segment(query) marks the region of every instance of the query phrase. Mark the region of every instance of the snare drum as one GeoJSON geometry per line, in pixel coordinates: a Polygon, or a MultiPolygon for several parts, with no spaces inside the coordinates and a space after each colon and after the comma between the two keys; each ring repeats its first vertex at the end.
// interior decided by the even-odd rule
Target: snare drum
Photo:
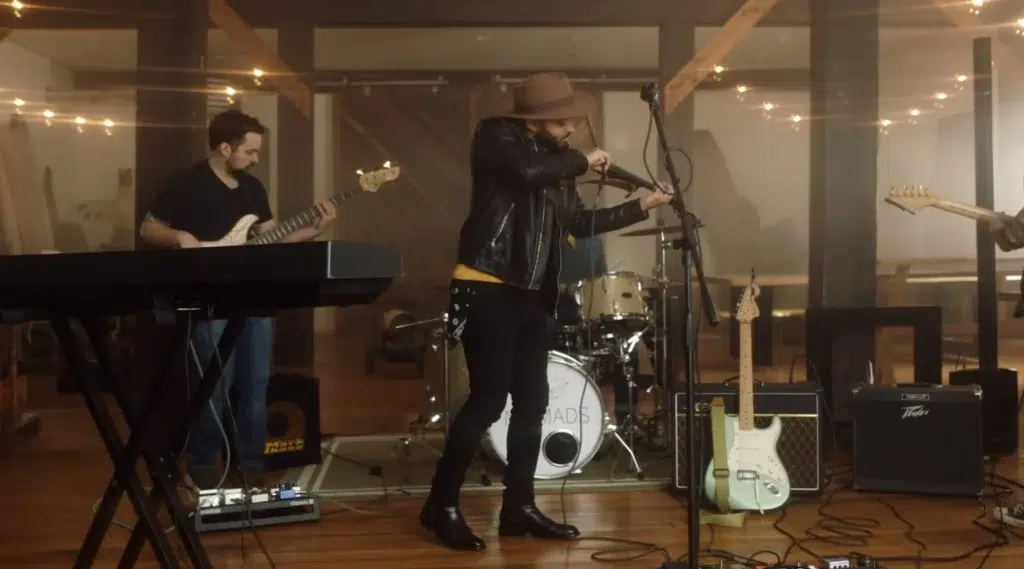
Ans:
{"type": "MultiPolygon", "coordinates": [[[[549,406],[542,425],[541,446],[534,478],[543,479],[562,478],[583,467],[592,460],[602,444],[609,423],[601,393],[596,385],[587,374],[581,362],[560,352],[551,351],[548,358],[547,379],[549,386],[549,406]]],[[[487,432],[487,445],[500,460],[507,464],[507,444],[508,430],[512,407],[512,400],[510,395],[501,417],[487,432]]]]}
{"type": "Polygon", "coordinates": [[[650,323],[650,316],[643,295],[644,290],[640,276],[631,272],[611,272],[600,276],[577,282],[575,286],[575,295],[582,319],[603,334],[631,334],[646,329],[650,323]]]}

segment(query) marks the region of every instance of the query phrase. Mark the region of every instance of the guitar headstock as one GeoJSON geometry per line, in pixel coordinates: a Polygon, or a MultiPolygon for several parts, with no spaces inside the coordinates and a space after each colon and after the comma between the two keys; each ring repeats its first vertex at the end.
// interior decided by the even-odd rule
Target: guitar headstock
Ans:
{"type": "Polygon", "coordinates": [[[759,316],[759,309],[756,300],[760,293],[760,289],[752,277],[750,283],[743,292],[734,312],[736,321],[742,323],[747,323],[751,322],[759,316]]]}
{"type": "Polygon", "coordinates": [[[376,192],[381,186],[398,178],[400,174],[400,167],[391,165],[390,160],[384,163],[380,169],[365,174],[362,170],[357,170],[358,182],[360,186],[364,191],[371,192],[376,192]]]}
{"type": "Polygon", "coordinates": [[[921,186],[905,186],[901,187],[891,187],[885,201],[909,213],[914,214],[923,209],[932,206],[941,201],[941,198],[931,195],[928,189],[921,186]]]}

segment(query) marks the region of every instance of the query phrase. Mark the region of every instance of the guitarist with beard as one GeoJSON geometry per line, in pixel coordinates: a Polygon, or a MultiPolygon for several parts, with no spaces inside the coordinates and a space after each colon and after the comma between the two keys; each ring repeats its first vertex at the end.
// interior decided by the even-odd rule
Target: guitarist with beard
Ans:
{"type": "MultiPolygon", "coordinates": [[[[226,234],[241,217],[254,213],[260,220],[255,233],[263,233],[276,227],[263,183],[246,171],[258,163],[265,127],[255,118],[233,109],[214,116],[208,128],[210,153],[207,158],[175,176],[157,194],[140,229],[140,238],[150,245],[167,248],[192,248],[201,246],[201,241],[216,241],[226,234]]],[[[232,449],[233,467],[239,464],[246,486],[253,487],[263,486],[263,459],[265,443],[267,390],[270,375],[273,339],[271,318],[248,318],[234,351],[224,366],[222,379],[207,408],[194,426],[189,438],[187,451],[189,476],[200,489],[215,488],[221,480],[217,467],[217,454],[224,449],[224,437],[217,419],[224,416],[225,399],[229,391],[235,392],[230,408],[241,448],[232,449]]],[[[214,350],[226,324],[224,320],[198,322],[191,335],[196,354],[204,367],[214,355],[214,350]]],[[[311,241],[337,219],[333,203],[326,201],[318,204],[319,218],[314,226],[298,230],[284,238],[281,242],[311,241]]]]}

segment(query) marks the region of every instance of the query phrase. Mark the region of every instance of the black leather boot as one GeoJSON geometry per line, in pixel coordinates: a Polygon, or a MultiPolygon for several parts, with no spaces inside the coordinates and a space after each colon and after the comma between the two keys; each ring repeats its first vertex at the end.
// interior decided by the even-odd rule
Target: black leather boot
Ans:
{"type": "Polygon", "coordinates": [[[575,526],[558,523],[541,513],[537,507],[533,504],[529,505],[512,507],[503,505],[499,517],[499,535],[503,537],[517,537],[529,535],[542,539],[571,540],[578,538],[580,534],[579,530],[575,526]]]}
{"type": "Polygon", "coordinates": [[[473,532],[466,523],[458,507],[436,507],[428,500],[421,511],[419,520],[422,526],[433,533],[440,542],[447,547],[455,550],[474,551],[483,551],[486,543],[473,532]]]}

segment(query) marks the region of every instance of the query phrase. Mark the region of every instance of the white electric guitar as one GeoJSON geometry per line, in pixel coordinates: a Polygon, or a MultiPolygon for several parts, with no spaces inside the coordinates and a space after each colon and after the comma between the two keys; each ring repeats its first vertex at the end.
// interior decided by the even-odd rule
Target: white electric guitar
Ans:
{"type": "Polygon", "coordinates": [[[736,309],[735,317],[739,325],[740,352],[738,386],[738,415],[727,416],[725,422],[725,446],[728,450],[727,457],[728,476],[716,477],[713,461],[708,467],[705,478],[705,491],[709,500],[715,500],[717,484],[729,484],[728,505],[733,510],[763,512],[781,507],[788,501],[791,490],[788,474],[778,456],[776,447],[781,431],[781,419],[773,416],[772,423],[765,429],[758,429],[754,422],[754,389],[751,322],[759,315],[756,299],[760,289],[751,279],[750,285],[745,289],[736,309]]]}
{"type": "Polygon", "coordinates": [[[946,199],[933,195],[924,187],[918,186],[916,187],[896,187],[890,188],[888,195],[885,199],[887,203],[912,214],[929,207],[978,221],[1000,221],[1004,222],[1013,219],[1010,215],[980,207],[946,199]]]}
{"type": "MultiPolygon", "coordinates": [[[[219,247],[224,246],[272,244],[299,230],[315,223],[319,216],[319,209],[314,206],[279,224],[272,229],[255,236],[251,236],[252,226],[259,220],[255,214],[249,214],[241,217],[230,231],[219,240],[200,243],[204,247],[219,247]]],[[[376,192],[382,185],[399,178],[401,168],[392,166],[386,161],[381,169],[368,173],[357,171],[358,186],[332,197],[329,201],[336,206],[345,200],[361,192],[376,192]]]]}

